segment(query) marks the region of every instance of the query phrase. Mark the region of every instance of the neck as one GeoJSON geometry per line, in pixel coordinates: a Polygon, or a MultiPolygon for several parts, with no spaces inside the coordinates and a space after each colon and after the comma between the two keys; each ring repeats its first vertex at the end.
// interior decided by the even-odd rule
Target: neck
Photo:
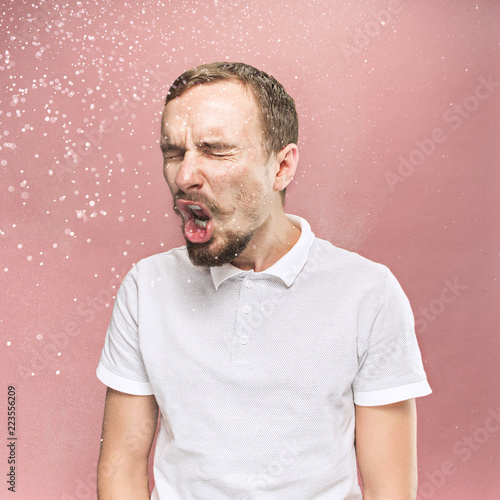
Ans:
{"type": "Polygon", "coordinates": [[[277,216],[270,215],[268,219],[257,229],[247,247],[231,264],[243,270],[253,270],[257,272],[263,271],[270,267],[288,252],[295,244],[298,240],[301,233],[300,228],[296,227],[286,216],[283,211],[277,216]]]}

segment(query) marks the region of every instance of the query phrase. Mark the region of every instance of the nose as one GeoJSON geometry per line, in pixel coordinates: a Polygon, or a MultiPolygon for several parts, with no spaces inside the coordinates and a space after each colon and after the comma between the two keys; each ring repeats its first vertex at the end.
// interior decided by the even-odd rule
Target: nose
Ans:
{"type": "Polygon", "coordinates": [[[199,169],[197,159],[195,154],[190,152],[186,152],[177,172],[175,178],[175,183],[180,190],[186,193],[190,191],[195,191],[201,189],[204,181],[199,169]]]}

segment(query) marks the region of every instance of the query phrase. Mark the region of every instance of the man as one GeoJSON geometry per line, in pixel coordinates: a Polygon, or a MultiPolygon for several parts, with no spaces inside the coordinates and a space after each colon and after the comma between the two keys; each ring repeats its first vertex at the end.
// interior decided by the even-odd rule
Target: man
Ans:
{"type": "Polygon", "coordinates": [[[296,172],[298,157],[295,103],[275,79],[250,66],[238,63],[217,63],[200,66],[181,75],[170,88],[162,117],[161,146],[164,157],[164,174],[182,222],[186,246],[141,260],[128,274],[118,292],[97,375],[108,386],[98,473],[99,500],[148,499],[148,458],[160,409],[160,426],[155,452],[153,500],[174,500],[338,500],[362,498],[357,478],[356,459],[361,473],[364,499],[404,500],[416,497],[416,421],[414,397],[430,394],[414,332],[412,312],[405,296],[389,269],[315,238],[307,221],[283,212],[285,190],[296,172]]]}

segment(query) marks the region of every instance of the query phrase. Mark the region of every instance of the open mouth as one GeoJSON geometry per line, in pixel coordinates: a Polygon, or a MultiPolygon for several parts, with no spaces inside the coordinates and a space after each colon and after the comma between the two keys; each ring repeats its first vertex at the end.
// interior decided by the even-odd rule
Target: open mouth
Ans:
{"type": "Polygon", "coordinates": [[[176,206],[184,220],[184,233],[186,238],[193,243],[206,243],[211,239],[213,232],[213,227],[211,214],[203,203],[180,199],[176,200],[176,206]]]}

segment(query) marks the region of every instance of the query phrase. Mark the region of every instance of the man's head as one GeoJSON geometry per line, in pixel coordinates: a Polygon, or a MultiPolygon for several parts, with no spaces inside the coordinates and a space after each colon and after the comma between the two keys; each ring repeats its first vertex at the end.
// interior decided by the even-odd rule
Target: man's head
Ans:
{"type": "MultiPolygon", "coordinates": [[[[282,148],[291,143],[298,144],[298,119],[293,98],[289,96],[282,85],[275,79],[264,72],[244,63],[217,62],[198,66],[185,72],[174,81],[167,94],[165,101],[165,106],[172,100],[180,96],[196,85],[207,84],[229,80],[238,81],[251,92],[256,102],[260,115],[263,133],[263,144],[264,152],[268,155],[277,154],[282,148]]],[[[283,202],[285,193],[282,192],[283,202]]]]}
{"type": "Polygon", "coordinates": [[[297,146],[297,118],[293,101],[276,80],[250,66],[239,63],[216,63],[198,67],[185,73],[175,80],[167,96],[162,121],[161,145],[164,155],[164,174],[174,198],[174,206],[183,219],[183,229],[191,260],[198,265],[220,265],[234,260],[246,249],[250,242],[260,242],[264,233],[277,229],[271,225],[283,212],[284,192],[294,173],[298,157],[297,146]]]}

